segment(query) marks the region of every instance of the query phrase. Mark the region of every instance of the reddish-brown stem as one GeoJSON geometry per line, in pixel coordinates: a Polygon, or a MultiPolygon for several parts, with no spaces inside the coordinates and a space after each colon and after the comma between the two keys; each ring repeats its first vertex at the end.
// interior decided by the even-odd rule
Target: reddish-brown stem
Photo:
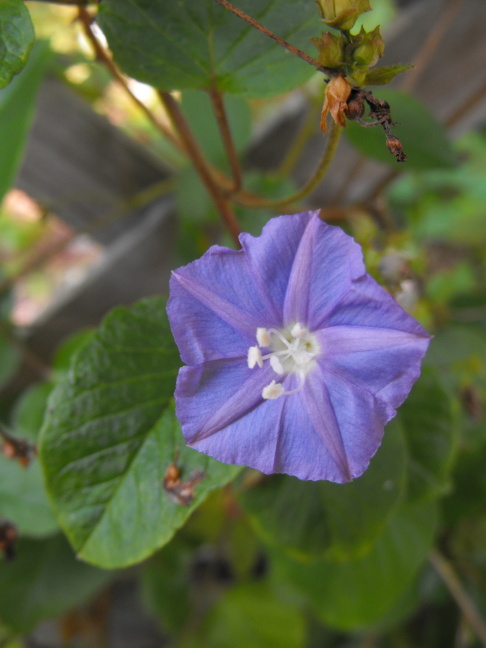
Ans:
{"type": "Polygon", "coordinates": [[[101,45],[93,32],[91,26],[94,19],[89,12],[82,7],[78,7],[78,17],[87,38],[91,44],[98,60],[104,64],[108,69],[116,82],[120,85],[130,98],[142,111],[157,129],[161,133],[177,148],[180,149],[181,145],[170,129],[165,126],[152,112],[149,108],[132,93],[124,78],[120,73],[110,57],[101,45]]]}
{"type": "Polygon", "coordinates": [[[242,185],[242,174],[238,156],[236,151],[221,92],[214,86],[209,92],[210,97],[218,126],[225,148],[227,157],[232,171],[233,179],[233,186],[229,189],[230,193],[234,193],[240,189],[242,185]]]}
{"type": "Polygon", "coordinates": [[[229,231],[238,247],[240,246],[238,237],[241,232],[235,216],[228,202],[214,178],[204,156],[178,104],[169,92],[159,91],[160,98],[184,146],[208,192],[212,198],[220,214],[222,219],[229,231]]]}
{"type": "Polygon", "coordinates": [[[320,65],[318,61],[307,55],[306,53],[292,45],[261,25],[248,15],[241,10],[235,7],[226,0],[215,0],[221,5],[262,33],[276,42],[294,55],[300,58],[320,71],[332,77],[337,76],[337,71],[320,65]]]}

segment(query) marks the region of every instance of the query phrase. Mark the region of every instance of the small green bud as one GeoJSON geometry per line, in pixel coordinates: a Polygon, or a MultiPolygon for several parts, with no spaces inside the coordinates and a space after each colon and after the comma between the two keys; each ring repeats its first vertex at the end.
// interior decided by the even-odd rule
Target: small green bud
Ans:
{"type": "Polygon", "coordinates": [[[318,55],[317,59],[320,65],[329,68],[340,68],[343,66],[344,52],[344,45],[342,36],[336,36],[328,32],[324,32],[320,38],[313,38],[311,39],[318,51],[318,55]]]}
{"type": "Polygon", "coordinates": [[[315,0],[317,4],[319,12],[323,18],[323,21],[331,27],[344,31],[349,31],[354,25],[358,17],[363,13],[371,9],[369,0],[315,0]]]}
{"type": "Polygon", "coordinates": [[[371,67],[375,65],[380,57],[382,57],[384,52],[384,42],[380,34],[379,25],[372,32],[366,32],[363,27],[359,34],[355,38],[356,45],[353,50],[352,59],[355,65],[359,67],[371,67]]]}
{"type": "Polygon", "coordinates": [[[347,75],[346,80],[353,86],[362,87],[366,84],[367,74],[367,70],[355,70],[347,75]]]}

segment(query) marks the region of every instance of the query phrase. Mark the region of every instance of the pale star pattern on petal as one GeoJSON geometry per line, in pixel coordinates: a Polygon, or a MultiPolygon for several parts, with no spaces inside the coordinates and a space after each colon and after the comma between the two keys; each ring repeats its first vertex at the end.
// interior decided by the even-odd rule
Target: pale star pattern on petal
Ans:
{"type": "Polygon", "coordinates": [[[284,472],[302,479],[345,482],[362,475],[380,444],[385,424],[393,417],[419,375],[421,360],[427,350],[430,335],[409,315],[365,271],[360,246],[340,229],[323,223],[316,211],[272,218],[258,238],[245,233],[240,236],[242,249],[236,251],[214,245],[198,260],[172,273],[168,311],[171,327],[185,365],[179,372],[175,396],[177,414],[188,445],[221,461],[253,467],[265,473],[284,472]]]}

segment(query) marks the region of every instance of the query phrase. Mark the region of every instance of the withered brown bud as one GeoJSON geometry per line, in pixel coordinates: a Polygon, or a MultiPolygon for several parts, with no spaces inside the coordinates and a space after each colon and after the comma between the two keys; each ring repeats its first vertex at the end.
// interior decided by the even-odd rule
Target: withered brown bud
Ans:
{"type": "Polygon", "coordinates": [[[407,157],[403,150],[403,146],[400,140],[396,136],[389,134],[386,140],[386,145],[388,149],[395,157],[398,162],[404,162],[407,158],[407,157]]]}
{"type": "Polygon", "coordinates": [[[347,103],[347,106],[345,110],[346,115],[349,120],[359,120],[363,117],[365,109],[364,99],[363,95],[359,92],[353,90],[347,103]]]}
{"type": "Polygon", "coordinates": [[[17,538],[17,530],[14,524],[8,520],[2,519],[4,520],[0,520],[0,551],[4,554],[6,561],[12,560],[15,556],[15,545],[17,538]]]}
{"type": "Polygon", "coordinates": [[[347,101],[350,95],[352,89],[349,83],[341,76],[336,76],[328,83],[325,94],[325,99],[321,115],[321,119],[320,126],[323,133],[327,132],[327,116],[330,112],[335,123],[340,126],[345,127],[345,111],[347,108],[347,101]]]}
{"type": "Polygon", "coordinates": [[[4,431],[0,431],[3,438],[1,446],[1,453],[7,458],[17,460],[22,467],[27,467],[36,453],[36,447],[26,440],[12,437],[4,431]]]}

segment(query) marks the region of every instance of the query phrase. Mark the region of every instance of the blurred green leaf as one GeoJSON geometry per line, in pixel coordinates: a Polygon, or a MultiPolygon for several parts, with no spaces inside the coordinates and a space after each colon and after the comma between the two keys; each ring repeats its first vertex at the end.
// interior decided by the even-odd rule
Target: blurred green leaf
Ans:
{"type": "Polygon", "coordinates": [[[180,214],[184,224],[190,224],[190,238],[194,239],[194,225],[209,222],[218,222],[218,214],[204,185],[194,166],[190,165],[183,169],[178,175],[176,189],[176,197],[178,213],[180,214]]]}
{"type": "Polygon", "coordinates": [[[40,454],[48,489],[61,524],[81,559],[106,568],[115,568],[141,561],[167,542],[209,492],[233,478],[241,468],[222,464],[185,446],[178,423],[170,405],[180,362],[179,354],[171,335],[165,311],[165,300],[153,297],[130,308],[117,308],[109,314],[91,340],[75,355],[67,378],[55,388],[50,398],[47,417],[41,435],[40,454]],[[162,485],[167,468],[176,460],[185,481],[197,471],[204,472],[204,479],[196,485],[194,502],[188,507],[174,502],[162,485]]]}
{"type": "Polygon", "coordinates": [[[43,620],[59,615],[84,601],[107,583],[112,576],[111,572],[105,572],[87,565],[77,560],[67,542],[61,535],[44,540],[35,540],[21,539],[16,546],[16,557],[10,562],[0,562],[0,618],[7,627],[19,632],[26,632],[43,620]]]}
{"type": "MultiPolygon", "coordinates": [[[[210,161],[229,170],[224,146],[215,117],[210,99],[207,92],[188,90],[182,93],[182,109],[199,144],[210,161]]],[[[241,152],[248,144],[250,138],[251,120],[250,108],[247,101],[239,97],[229,96],[222,97],[229,126],[236,151],[241,152]]]]}
{"type": "Polygon", "coordinates": [[[342,631],[355,631],[380,622],[394,607],[396,602],[410,586],[427,557],[432,545],[437,525],[437,512],[435,506],[430,503],[403,507],[389,519],[383,532],[371,550],[364,556],[341,563],[323,561],[304,564],[280,557],[275,559],[277,574],[291,581],[308,600],[317,616],[326,624],[342,631]]]}
{"type": "Polygon", "coordinates": [[[0,163],[0,202],[11,186],[22,158],[23,151],[29,127],[33,117],[35,97],[44,72],[49,55],[47,43],[38,43],[32,50],[28,63],[25,68],[7,87],[0,90],[0,140],[1,144],[0,163]]]}
{"type": "Polygon", "coordinates": [[[35,39],[35,35],[29,11],[22,0],[3,0],[0,4],[0,89],[8,84],[13,76],[21,71],[25,64],[35,39]]]}
{"type": "Polygon", "coordinates": [[[453,324],[438,332],[432,340],[427,354],[424,361],[424,365],[434,367],[437,371],[442,383],[451,394],[457,393],[458,386],[476,383],[479,387],[486,388],[486,337],[478,326],[464,324],[453,324]]]}
{"type": "MultiPolygon", "coordinates": [[[[442,500],[443,514],[445,522],[452,527],[465,518],[483,515],[486,498],[486,472],[484,468],[486,460],[486,442],[481,445],[463,448],[458,458],[453,475],[453,490],[442,500]]],[[[484,428],[484,421],[482,427],[484,428]]]]}
{"type": "MultiPolygon", "coordinates": [[[[20,363],[20,355],[17,347],[0,331],[0,386],[6,383],[15,373],[20,363]]],[[[8,325],[4,323],[4,327],[8,325]]]]}
{"type": "MultiPolygon", "coordinates": [[[[444,168],[452,167],[456,162],[456,155],[443,127],[436,119],[417,99],[395,90],[386,89],[379,92],[379,99],[385,99],[390,104],[392,118],[398,123],[393,128],[393,132],[402,142],[404,150],[407,155],[406,169],[421,169],[444,168]]],[[[396,167],[397,162],[387,149],[385,135],[380,127],[365,128],[353,122],[347,122],[346,134],[349,140],[362,154],[376,159],[381,162],[396,167]]]]}
{"type": "MultiPolygon", "coordinates": [[[[248,97],[266,97],[286,92],[307,80],[314,72],[313,67],[300,60],[217,3],[163,0],[104,0],[99,9],[99,21],[119,66],[130,76],[163,90],[209,88],[216,85],[221,91],[248,97]]],[[[312,50],[309,39],[320,28],[314,4],[303,0],[240,0],[237,7],[266,27],[297,47],[308,51],[312,50]]]]}
{"type": "Polygon", "coordinates": [[[440,496],[450,487],[450,476],[457,443],[457,421],[453,415],[451,398],[443,388],[435,371],[424,370],[412,390],[408,398],[398,411],[397,420],[402,427],[408,450],[408,497],[411,501],[440,496]]]}
{"type": "Polygon", "coordinates": [[[38,461],[34,458],[29,466],[25,468],[20,465],[18,461],[4,457],[0,455],[0,516],[13,522],[22,535],[37,536],[45,536],[57,530],[58,526],[47,497],[43,483],[41,469],[38,461]]]}
{"type": "Polygon", "coordinates": [[[261,648],[301,648],[305,643],[306,629],[303,614],[291,604],[278,600],[263,583],[245,583],[230,589],[212,610],[206,623],[203,646],[207,648],[247,648],[251,646],[261,648]]]}
{"type": "Polygon", "coordinates": [[[41,382],[25,390],[17,401],[14,408],[12,416],[12,432],[17,437],[27,439],[36,444],[42,426],[47,405],[48,398],[53,388],[53,384],[49,382],[41,382]]]}
{"type": "Polygon", "coordinates": [[[143,600],[148,610],[160,618],[162,625],[171,632],[177,633],[181,630],[187,620],[191,609],[190,576],[191,559],[193,551],[178,537],[176,541],[170,543],[144,564],[141,576],[141,589],[143,600]]]}
{"type": "Polygon", "coordinates": [[[486,234],[486,223],[484,217],[484,206],[486,199],[486,184],[484,180],[486,169],[486,138],[484,134],[473,132],[463,136],[459,140],[454,142],[454,148],[461,162],[457,167],[449,169],[435,169],[420,173],[408,174],[393,184],[388,192],[394,211],[402,212],[405,217],[409,230],[417,240],[432,239],[440,253],[440,243],[444,246],[470,245],[482,251],[486,234]]]}
{"type": "Polygon", "coordinates": [[[367,85],[381,85],[388,84],[398,74],[406,71],[412,68],[414,65],[392,65],[388,66],[384,66],[373,69],[367,72],[365,84],[367,85]]]}
{"type": "Polygon", "coordinates": [[[328,482],[305,482],[283,475],[263,479],[258,485],[243,492],[241,502],[258,532],[264,540],[285,550],[296,557],[325,556],[332,559],[346,559],[360,554],[367,550],[383,529],[387,519],[399,501],[405,486],[405,451],[403,439],[399,431],[386,433],[381,447],[363,476],[348,484],[335,484],[328,482]]]}

